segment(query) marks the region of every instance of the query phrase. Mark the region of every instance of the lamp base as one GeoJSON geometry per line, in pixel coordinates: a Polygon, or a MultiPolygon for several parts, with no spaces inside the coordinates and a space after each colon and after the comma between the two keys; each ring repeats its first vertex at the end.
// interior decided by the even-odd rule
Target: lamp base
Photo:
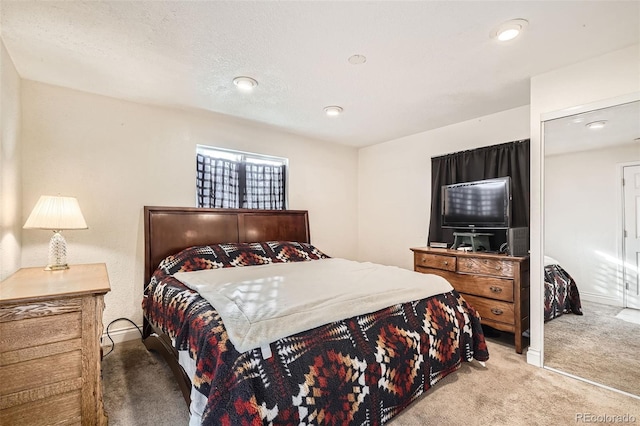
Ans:
{"type": "Polygon", "coordinates": [[[63,264],[59,265],[47,265],[47,267],[43,270],[47,271],[49,271],[62,270],[69,269],[69,266],[66,264],[63,264]]]}
{"type": "Polygon", "coordinates": [[[53,234],[50,240],[49,249],[49,253],[48,264],[45,270],[50,271],[57,270],[61,270],[68,269],[66,258],[66,241],[62,235],[60,230],[53,230],[53,234]]]}

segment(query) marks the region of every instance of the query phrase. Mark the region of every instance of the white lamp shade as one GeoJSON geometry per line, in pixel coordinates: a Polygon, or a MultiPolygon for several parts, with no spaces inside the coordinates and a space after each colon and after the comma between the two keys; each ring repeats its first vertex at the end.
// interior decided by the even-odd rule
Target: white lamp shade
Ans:
{"type": "Polygon", "coordinates": [[[56,230],[79,229],[86,229],[88,228],[79,206],[77,199],[73,197],[51,196],[41,196],[27,220],[23,228],[28,229],[43,229],[56,230]]]}

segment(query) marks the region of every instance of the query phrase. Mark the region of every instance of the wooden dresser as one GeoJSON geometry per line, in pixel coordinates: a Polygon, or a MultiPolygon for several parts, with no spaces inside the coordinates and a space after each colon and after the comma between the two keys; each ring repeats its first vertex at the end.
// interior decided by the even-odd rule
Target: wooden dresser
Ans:
{"type": "Polygon", "coordinates": [[[43,425],[56,424],[107,425],[107,419],[103,411],[100,360],[100,338],[102,330],[103,297],[110,289],[106,267],[102,264],[72,265],[70,269],[57,271],[44,271],[42,267],[21,269],[0,283],[0,425],[43,425]]]}
{"type": "Polygon", "coordinates": [[[455,250],[422,247],[410,249],[414,252],[414,271],[437,274],[447,279],[452,285],[480,314],[482,323],[498,330],[514,333],[516,352],[523,353],[522,333],[529,328],[529,258],[477,252],[466,252],[455,250]]]}

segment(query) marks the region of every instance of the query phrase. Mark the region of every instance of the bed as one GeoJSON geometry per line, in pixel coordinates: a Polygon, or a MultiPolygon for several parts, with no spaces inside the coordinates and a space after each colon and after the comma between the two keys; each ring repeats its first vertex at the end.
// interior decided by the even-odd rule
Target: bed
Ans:
{"type": "MultiPolygon", "coordinates": [[[[255,341],[244,350],[245,340],[231,340],[237,333],[223,319],[228,313],[225,307],[215,309],[209,300],[189,286],[194,284],[184,278],[222,273],[252,273],[261,269],[277,268],[291,270],[335,263],[353,267],[357,262],[331,258],[310,243],[307,211],[278,211],[145,207],[145,276],[143,304],[144,321],[143,340],[146,348],[159,352],[171,367],[190,410],[191,425],[293,424],[385,424],[441,379],[459,368],[462,361],[486,361],[489,357],[478,315],[445,280],[446,290],[427,297],[393,304],[355,315],[337,320],[327,311],[328,322],[275,340],[255,341]]],[[[384,273],[402,274],[401,286],[424,275],[396,268],[384,269],[384,273]]],[[[322,295],[327,286],[316,283],[307,292],[322,295]]],[[[387,295],[352,304],[381,303],[373,299],[394,300],[387,295]]],[[[306,314],[290,323],[305,322],[306,314]]],[[[258,308],[271,305],[259,299],[258,308]]],[[[315,301],[310,310],[318,311],[315,301]]],[[[381,265],[367,264],[366,269],[381,265]]]]}
{"type": "Polygon", "coordinates": [[[544,256],[544,278],[545,290],[544,313],[544,322],[549,321],[567,313],[572,313],[578,315],[583,315],[582,310],[580,296],[576,282],[566,270],[560,265],[558,261],[549,256],[544,256]]]}

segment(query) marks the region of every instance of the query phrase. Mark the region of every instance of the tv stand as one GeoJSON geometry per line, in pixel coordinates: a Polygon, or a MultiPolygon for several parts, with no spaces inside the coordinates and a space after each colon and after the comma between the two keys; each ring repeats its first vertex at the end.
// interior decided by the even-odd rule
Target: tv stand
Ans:
{"type": "Polygon", "coordinates": [[[451,249],[457,249],[462,244],[467,244],[471,246],[473,252],[482,251],[478,249],[482,248],[485,250],[490,250],[490,246],[489,237],[494,235],[491,233],[459,232],[454,232],[453,234],[455,238],[454,243],[451,249]]]}

